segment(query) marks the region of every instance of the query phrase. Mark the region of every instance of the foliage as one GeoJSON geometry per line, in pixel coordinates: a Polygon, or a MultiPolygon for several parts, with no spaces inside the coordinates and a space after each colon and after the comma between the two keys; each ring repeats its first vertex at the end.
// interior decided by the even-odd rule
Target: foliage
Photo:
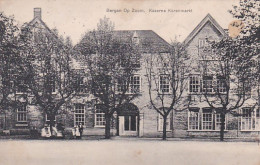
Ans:
{"type": "Polygon", "coordinates": [[[129,103],[132,99],[136,97],[138,91],[130,91],[130,79],[136,68],[135,69],[134,63],[136,63],[139,57],[138,48],[132,41],[131,34],[128,35],[121,38],[115,36],[114,25],[108,18],[104,17],[105,18],[101,19],[97,26],[97,30],[90,31],[83,37],[80,43],[76,46],[77,54],[80,54],[77,58],[85,64],[88,68],[88,72],[90,76],[92,94],[97,98],[97,103],[102,105],[106,120],[106,127],[105,132],[106,138],[110,138],[110,124],[111,118],[114,112],[120,110],[120,106],[126,103],[129,103]]]}
{"type": "Polygon", "coordinates": [[[189,71],[188,57],[185,48],[185,46],[178,42],[174,42],[168,52],[164,53],[160,53],[160,50],[156,50],[159,51],[147,57],[146,62],[146,70],[149,89],[149,94],[150,102],[153,108],[162,116],[163,120],[163,140],[166,140],[166,126],[167,118],[170,114],[170,112],[175,111],[181,111],[189,107],[189,102],[188,97],[185,97],[184,94],[185,90],[187,90],[187,78],[189,74],[190,70],[189,71]]]}

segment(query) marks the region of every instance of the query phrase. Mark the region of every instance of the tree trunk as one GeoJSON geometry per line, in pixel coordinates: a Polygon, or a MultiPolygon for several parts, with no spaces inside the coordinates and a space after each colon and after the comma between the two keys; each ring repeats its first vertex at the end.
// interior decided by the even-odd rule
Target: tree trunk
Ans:
{"type": "Polygon", "coordinates": [[[162,140],[166,140],[167,137],[166,132],[166,128],[167,116],[165,116],[167,115],[163,116],[163,136],[162,140]]]}
{"type": "Polygon", "coordinates": [[[111,115],[107,114],[105,116],[106,120],[105,129],[105,139],[110,139],[110,127],[111,115]]]}
{"type": "Polygon", "coordinates": [[[116,136],[119,136],[119,116],[117,114],[116,121],[116,136]]]}
{"type": "Polygon", "coordinates": [[[221,119],[220,118],[221,122],[220,133],[220,141],[224,141],[224,136],[225,122],[225,113],[223,112],[222,111],[220,115],[221,119]]]}
{"type": "Polygon", "coordinates": [[[55,125],[55,120],[54,122],[55,118],[55,115],[51,114],[50,115],[50,128],[51,136],[55,136],[53,134],[53,128],[55,125]]]}

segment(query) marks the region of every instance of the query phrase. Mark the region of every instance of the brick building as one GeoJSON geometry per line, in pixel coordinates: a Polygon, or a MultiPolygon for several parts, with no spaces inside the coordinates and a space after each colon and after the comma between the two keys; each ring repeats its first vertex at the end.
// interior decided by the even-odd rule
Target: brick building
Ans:
{"type": "MultiPolygon", "coordinates": [[[[167,123],[167,137],[190,137],[203,136],[210,137],[219,136],[219,126],[220,122],[219,115],[213,111],[208,109],[208,105],[196,92],[197,88],[202,88],[202,78],[199,76],[200,72],[197,65],[199,57],[199,49],[201,45],[205,44],[205,38],[211,38],[218,40],[227,35],[224,29],[208,14],[188,36],[183,43],[187,46],[188,53],[191,58],[192,64],[192,72],[188,80],[190,85],[184,93],[185,97],[190,97],[194,100],[189,109],[179,112],[174,111],[170,113],[167,123]]],[[[148,84],[146,76],[146,71],[144,58],[160,53],[169,54],[169,44],[152,30],[132,30],[128,31],[114,31],[115,37],[124,37],[126,34],[131,36],[134,41],[143,47],[139,63],[136,67],[136,71],[131,78],[133,80],[131,85],[138,89],[139,96],[133,100],[130,104],[124,106],[119,114],[114,114],[111,129],[112,135],[115,135],[117,126],[119,131],[119,136],[156,137],[162,137],[162,118],[150,105],[148,90],[148,84]],[[148,39],[152,40],[153,44],[148,46],[143,42],[148,39]],[[157,49],[151,49],[154,45],[157,49]]],[[[83,89],[79,95],[72,99],[71,102],[65,104],[62,108],[62,112],[56,116],[56,121],[62,122],[65,126],[66,130],[70,131],[72,127],[80,122],[84,123],[84,135],[104,135],[105,131],[105,116],[100,107],[96,99],[91,94],[85,93],[83,89]]],[[[17,132],[26,132],[32,127],[42,128],[48,120],[48,116],[41,111],[36,105],[33,105],[33,98],[27,97],[29,104],[20,108],[11,110],[6,114],[1,114],[1,126],[5,125],[6,128],[17,132]]],[[[257,135],[260,130],[260,114],[259,109],[249,114],[237,117],[227,114],[225,122],[225,136],[230,137],[240,137],[257,135]]],[[[52,33],[51,31],[41,19],[41,8],[34,8],[34,18],[29,24],[33,25],[37,28],[45,29],[47,32],[52,33]]],[[[240,108],[242,112],[246,112],[255,103],[255,99],[251,99],[244,104],[244,108],[240,108]]],[[[84,72],[86,67],[79,62],[75,61],[76,65],[75,69],[84,72]]],[[[23,102],[24,95],[18,92],[14,95],[23,102]]],[[[82,78],[78,85],[83,84],[85,78],[82,78]]],[[[165,88],[169,84],[163,84],[165,88]]],[[[255,96],[255,91],[251,93],[255,96]]],[[[162,81],[158,83],[166,83],[162,81]]]]}

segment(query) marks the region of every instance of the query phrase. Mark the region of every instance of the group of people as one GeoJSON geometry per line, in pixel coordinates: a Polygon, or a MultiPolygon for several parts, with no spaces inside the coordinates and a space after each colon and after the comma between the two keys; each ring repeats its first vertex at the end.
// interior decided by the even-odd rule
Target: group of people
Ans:
{"type": "Polygon", "coordinates": [[[83,124],[81,123],[77,124],[79,125],[74,125],[76,126],[72,129],[72,133],[73,137],[75,137],[77,139],[81,139],[83,132],[83,124]]]}
{"type": "Polygon", "coordinates": [[[53,137],[57,137],[61,138],[64,137],[64,129],[65,129],[63,124],[61,123],[57,123],[59,124],[54,124],[56,125],[52,127],[52,133],[51,131],[50,124],[47,124],[43,127],[45,128],[42,128],[41,132],[41,136],[44,137],[48,138],[53,137]]]}
{"type": "MultiPolygon", "coordinates": [[[[50,125],[48,124],[43,127],[45,128],[42,128],[41,132],[41,136],[46,138],[55,137],[61,138],[64,137],[64,129],[65,129],[63,124],[61,123],[57,123],[59,124],[54,124],[56,125],[52,127],[52,133],[51,130],[50,125]]],[[[72,130],[72,134],[75,139],[81,139],[83,132],[83,125],[84,124],[80,123],[76,125],[75,125],[73,129],[72,130]]]]}

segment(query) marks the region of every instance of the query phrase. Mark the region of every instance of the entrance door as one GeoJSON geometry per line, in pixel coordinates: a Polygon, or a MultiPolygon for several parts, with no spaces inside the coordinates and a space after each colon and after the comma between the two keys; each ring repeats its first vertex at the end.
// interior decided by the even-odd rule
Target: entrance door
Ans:
{"type": "Polygon", "coordinates": [[[138,119],[136,115],[129,115],[125,116],[119,116],[119,135],[132,136],[137,136],[137,125],[138,125],[137,123],[138,119]]]}

